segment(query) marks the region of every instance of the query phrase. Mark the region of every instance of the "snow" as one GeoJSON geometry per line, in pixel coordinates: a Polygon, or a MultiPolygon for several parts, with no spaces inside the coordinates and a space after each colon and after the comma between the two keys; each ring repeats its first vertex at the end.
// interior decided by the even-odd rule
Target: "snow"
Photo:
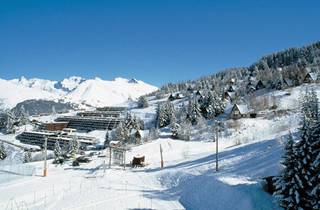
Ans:
{"type": "Polygon", "coordinates": [[[0,184],[0,191],[7,193],[0,195],[0,209],[5,209],[5,207],[13,203],[23,204],[29,209],[135,209],[151,208],[156,209],[266,209],[276,209],[271,197],[261,190],[259,182],[263,176],[277,173],[282,145],[276,140],[264,141],[223,150],[220,154],[220,172],[214,172],[215,165],[214,142],[190,142],[168,139],[158,139],[158,140],[133,148],[127,155],[127,164],[135,155],[145,155],[147,167],[135,169],[129,168],[125,170],[117,166],[104,170],[103,164],[106,159],[97,157],[90,163],[75,168],[68,165],[58,166],[49,163],[48,177],[41,177],[42,169],[42,162],[27,164],[36,167],[36,175],[23,177],[17,180],[0,184]],[[160,170],[160,155],[159,148],[162,144],[165,168],[160,170]]]}
{"type": "Polygon", "coordinates": [[[128,100],[128,98],[136,99],[140,96],[157,90],[157,88],[141,81],[139,81],[136,83],[132,83],[127,80],[128,79],[118,78],[113,81],[105,81],[98,78],[87,80],[83,82],[74,90],[67,96],[73,101],[83,102],[95,106],[108,106],[120,104],[128,100]]]}
{"type": "Polygon", "coordinates": [[[63,100],[66,102],[70,102],[79,104],[83,103],[92,106],[110,106],[125,103],[129,98],[136,100],[139,96],[147,94],[158,89],[158,88],[139,80],[134,79],[130,80],[123,78],[117,78],[112,81],[103,80],[97,77],[93,79],[84,79],[80,77],[73,77],[67,78],[61,81],[55,81],[39,79],[35,78],[31,79],[26,79],[24,76],[19,79],[8,80],[0,79],[0,87],[3,91],[0,94],[0,108],[13,108],[16,104],[25,100],[34,99],[59,100],[63,100]]]}
{"type": "Polygon", "coordinates": [[[41,89],[36,88],[28,87],[24,85],[18,85],[11,81],[11,82],[6,80],[0,79],[0,89],[4,91],[0,91],[0,108],[1,106],[1,101],[3,102],[2,107],[7,108],[11,108],[15,106],[16,104],[25,100],[32,99],[42,99],[53,100],[58,98],[58,95],[41,89]]]}
{"type": "MultiPolygon", "coordinates": [[[[34,176],[20,176],[5,182],[0,182],[0,192],[7,192],[0,195],[0,209],[7,209],[11,206],[17,205],[16,209],[29,209],[33,210],[44,209],[96,209],[188,209],[205,210],[209,209],[226,210],[260,210],[279,209],[272,196],[262,190],[261,182],[264,177],[277,175],[281,169],[280,161],[283,153],[284,140],[290,129],[293,134],[298,130],[300,118],[299,111],[291,111],[289,109],[298,110],[298,97],[305,87],[317,87],[318,95],[320,90],[317,86],[307,85],[286,90],[267,93],[275,96],[279,103],[278,110],[289,110],[285,115],[271,115],[272,111],[266,109],[267,115],[254,118],[244,118],[236,121],[239,125],[234,127],[229,126],[219,138],[219,170],[215,172],[215,142],[211,141],[210,133],[205,133],[201,136],[196,136],[193,141],[183,141],[170,139],[163,128],[159,139],[132,148],[126,155],[126,162],[128,166],[134,156],[145,156],[146,166],[142,168],[134,168],[126,167],[126,171],[120,166],[105,167],[105,163],[108,163],[108,150],[104,150],[101,154],[94,156],[92,162],[73,168],[70,163],[60,166],[53,165],[49,160],[48,177],[41,177],[43,162],[28,163],[26,165],[36,169],[34,176]],[[164,168],[160,169],[160,144],[163,150],[164,168]]],[[[157,103],[166,99],[149,101],[149,107],[142,109],[131,110],[137,115],[147,121],[152,119],[157,103]]],[[[88,80],[81,83],[73,92],[81,86],[90,87],[87,92],[99,91],[108,85],[103,81],[93,84],[88,80]]],[[[106,131],[93,131],[86,135],[98,137],[102,144],[106,131]]],[[[127,79],[118,78],[114,81],[120,84],[127,83],[127,79]]],[[[14,136],[5,135],[0,137],[5,139],[14,141],[14,136]]],[[[233,122],[222,117],[226,124],[233,122]]],[[[174,101],[175,105],[178,106],[179,101],[174,101]]],[[[227,108],[230,112],[231,105],[227,108]]],[[[47,120],[49,116],[41,120],[47,120]]],[[[88,95],[88,99],[92,96],[88,95]]]]}

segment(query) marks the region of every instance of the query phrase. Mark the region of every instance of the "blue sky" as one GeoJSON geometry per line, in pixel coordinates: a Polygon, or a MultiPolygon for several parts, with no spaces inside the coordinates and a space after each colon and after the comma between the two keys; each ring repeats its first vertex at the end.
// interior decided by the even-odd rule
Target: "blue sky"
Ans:
{"type": "Polygon", "coordinates": [[[77,75],[87,78],[98,76],[104,79],[112,79],[119,76],[129,78],[134,77],[159,86],[165,83],[197,78],[201,76],[210,74],[228,67],[247,66],[262,56],[275,51],[294,46],[300,46],[320,40],[320,0],[236,0],[232,1],[222,0],[201,1],[179,0],[162,1],[148,0],[109,1],[87,0],[53,0],[49,1],[41,0],[0,0],[0,78],[10,79],[22,76],[43,78],[57,80],[70,76],[77,75]]]}

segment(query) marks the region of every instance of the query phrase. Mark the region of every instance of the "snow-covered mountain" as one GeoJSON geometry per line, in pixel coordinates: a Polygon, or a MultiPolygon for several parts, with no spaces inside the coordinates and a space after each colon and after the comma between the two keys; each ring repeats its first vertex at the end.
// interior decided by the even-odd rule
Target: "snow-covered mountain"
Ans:
{"type": "Polygon", "coordinates": [[[74,76],[60,81],[54,81],[35,78],[29,79],[22,77],[18,79],[8,80],[0,79],[0,106],[7,108],[13,108],[16,104],[25,100],[32,99],[60,100],[80,104],[85,104],[93,106],[101,106],[116,105],[124,103],[130,98],[132,99],[136,99],[140,96],[157,90],[158,88],[139,80],[133,79],[116,78],[112,81],[103,80],[97,77],[93,79],[86,79],[74,76]]]}

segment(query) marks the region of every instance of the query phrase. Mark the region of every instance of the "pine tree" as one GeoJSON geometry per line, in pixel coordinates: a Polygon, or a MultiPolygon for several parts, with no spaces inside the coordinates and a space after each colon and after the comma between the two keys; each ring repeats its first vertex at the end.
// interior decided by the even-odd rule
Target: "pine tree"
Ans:
{"type": "Polygon", "coordinates": [[[211,119],[224,112],[224,104],[221,98],[215,91],[208,91],[204,98],[200,104],[200,109],[203,116],[208,119],[211,119]]]}
{"type": "Polygon", "coordinates": [[[198,101],[196,100],[189,100],[188,110],[187,119],[188,120],[190,121],[192,125],[196,125],[198,121],[198,119],[202,116],[201,113],[200,107],[198,101]]]}
{"type": "Polygon", "coordinates": [[[3,160],[7,157],[7,153],[5,147],[4,148],[4,144],[5,143],[1,142],[0,147],[0,160],[3,160]]]}
{"type": "Polygon", "coordinates": [[[170,122],[172,115],[174,112],[174,107],[172,103],[168,101],[158,106],[157,113],[157,120],[159,128],[164,127],[170,124],[170,122]]]}
{"type": "Polygon", "coordinates": [[[79,146],[80,148],[79,142],[77,136],[73,136],[71,141],[69,143],[69,154],[72,155],[70,156],[74,158],[78,152],[79,150],[79,146]]]}
{"type": "Polygon", "coordinates": [[[311,142],[310,133],[311,129],[310,124],[306,117],[305,117],[303,121],[303,125],[301,129],[301,139],[295,144],[294,149],[294,154],[296,161],[294,168],[295,174],[295,183],[299,187],[295,193],[295,204],[294,208],[299,209],[299,208],[303,209],[307,209],[311,208],[310,196],[308,192],[312,186],[311,181],[311,169],[312,159],[311,142]]]}
{"type": "Polygon", "coordinates": [[[26,151],[25,153],[24,151],[24,161],[22,162],[27,163],[31,161],[31,152],[30,151],[26,151]]]}
{"type": "Polygon", "coordinates": [[[311,193],[312,201],[311,199],[313,209],[315,209],[319,210],[320,208],[320,171],[320,152],[318,152],[318,154],[312,165],[313,175],[314,175],[311,181],[313,187],[311,193]]]}
{"type": "Polygon", "coordinates": [[[188,142],[191,138],[191,132],[192,124],[188,121],[183,121],[180,125],[178,129],[178,138],[182,140],[187,140],[188,142]]]}
{"type": "Polygon", "coordinates": [[[171,128],[172,138],[176,138],[178,137],[178,133],[179,125],[177,122],[175,115],[175,114],[174,112],[171,119],[170,130],[171,128]]]}
{"type": "Polygon", "coordinates": [[[138,107],[140,108],[144,108],[148,107],[148,101],[146,96],[140,96],[138,100],[138,107]]]}
{"type": "Polygon", "coordinates": [[[60,162],[61,159],[63,159],[63,155],[62,150],[60,146],[59,141],[56,141],[54,147],[54,156],[55,162],[60,162]]]}
{"type": "Polygon", "coordinates": [[[312,155],[311,160],[312,158],[311,171],[311,177],[312,175],[311,182],[311,187],[312,185],[310,192],[311,202],[314,210],[315,209],[320,209],[320,158],[320,120],[318,120],[312,131],[311,138],[311,147],[312,155]]]}
{"type": "Polygon", "coordinates": [[[294,142],[292,136],[290,132],[289,138],[286,144],[285,149],[285,153],[283,157],[283,161],[282,163],[285,167],[281,174],[279,178],[276,179],[276,190],[274,194],[277,199],[278,200],[281,207],[288,210],[294,210],[297,205],[299,200],[296,199],[296,195],[299,195],[298,191],[299,187],[296,182],[295,171],[295,167],[296,161],[294,151],[294,142]]]}
{"type": "Polygon", "coordinates": [[[116,139],[119,141],[124,142],[128,141],[129,137],[129,133],[124,123],[120,122],[116,129],[115,130],[114,134],[116,139]]]}

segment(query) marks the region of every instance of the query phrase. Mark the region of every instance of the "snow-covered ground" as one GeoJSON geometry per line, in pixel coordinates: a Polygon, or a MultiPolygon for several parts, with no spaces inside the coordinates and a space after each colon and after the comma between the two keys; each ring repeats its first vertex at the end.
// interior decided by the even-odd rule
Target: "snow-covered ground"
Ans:
{"type": "Polygon", "coordinates": [[[1,193],[0,200],[0,209],[8,209],[8,206],[19,206],[10,209],[97,209],[205,209],[277,209],[272,202],[271,196],[263,192],[259,183],[264,176],[277,174],[279,167],[279,161],[281,154],[282,144],[277,140],[262,141],[223,150],[219,155],[220,172],[215,172],[215,166],[214,143],[190,142],[168,139],[159,139],[157,140],[134,148],[127,155],[127,164],[132,159],[133,155],[145,155],[147,164],[145,168],[128,168],[124,170],[117,166],[104,169],[105,158],[95,157],[94,161],[88,164],[84,164],[79,167],[49,165],[49,177],[42,177],[42,162],[29,163],[37,168],[35,175],[23,177],[17,180],[0,184],[0,191],[5,193],[1,193]],[[165,169],[160,169],[160,154],[159,149],[160,143],[163,149],[165,169]]]}
{"type": "MultiPolygon", "coordinates": [[[[50,160],[48,176],[42,177],[43,162],[37,162],[25,164],[35,170],[35,174],[31,176],[12,175],[14,179],[0,180],[0,192],[6,192],[0,194],[0,209],[52,209],[56,210],[65,209],[187,209],[205,210],[209,209],[226,210],[242,210],[279,209],[271,196],[262,190],[261,183],[263,177],[279,174],[281,167],[280,162],[286,137],[289,131],[297,134],[300,120],[299,109],[299,96],[304,89],[314,87],[319,94],[320,87],[313,85],[305,85],[283,91],[277,91],[270,93],[277,98],[278,104],[277,110],[267,110],[256,118],[239,119],[235,122],[223,118],[227,127],[224,132],[220,132],[219,145],[219,171],[215,172],[215,144],[212,140],[212,134],[210,128],[200,136],[195,136],[192,141],[186,141],[174,140],[166,137],[164,129],[161,138],[133,148],[127,153],[126,160],[128,167],[124,170],[120,166],[104,167],[109,158],[96,155],[91,163],[83,164],[79,167],[72,167],[69,163],[62,166],[53,165],[50,160]],[[129,164],[134,155],[145,155],[147,165],[143,168],[129,168],[129,164]],[[165,168],[160,169],[160,143],[163,150],[165,168]],[[285,110],[283,114],[276,114],[280,110],[285,110]]],[[[146,121],[152,121],[158,103],[167,99],[149,101],[149,107],[144,109],[133,109],[132,112],[146,121]]],[[[94,131],[86,135],[96,136],[103,139],[105,132],[94,131]]],[[[10,141],[14,141],[14,135],[4,135],[0,138],[10,141]]],[[[42,121],[52,121],[52,116],[37,118],[42,121]]],[[[174,101],[177,106],[179,101],[174,101]]],[[[107,154],[107,149],[102,153],[107,154]]]]}

